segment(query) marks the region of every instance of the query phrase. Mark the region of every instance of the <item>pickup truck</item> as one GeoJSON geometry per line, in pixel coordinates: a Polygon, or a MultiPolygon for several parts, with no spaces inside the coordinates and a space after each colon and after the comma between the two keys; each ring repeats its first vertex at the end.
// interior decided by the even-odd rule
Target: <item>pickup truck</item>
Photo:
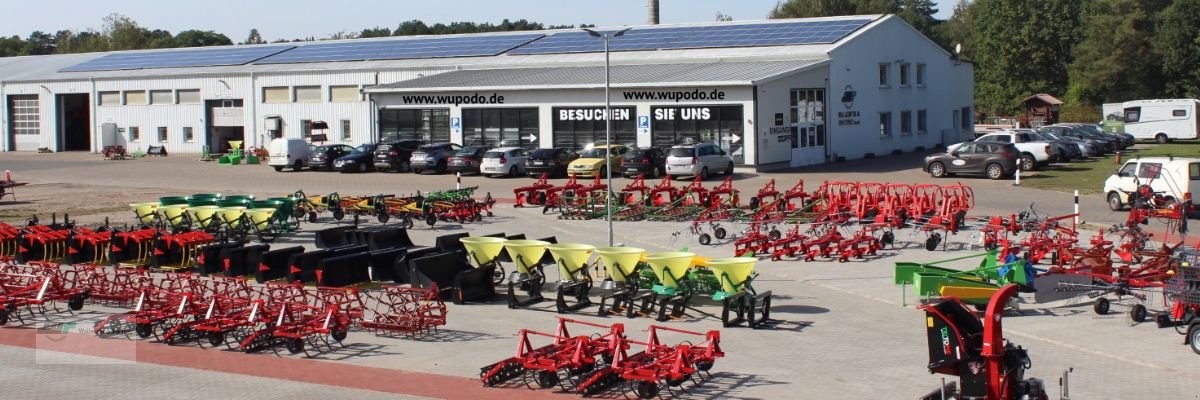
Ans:
{"type": "MultiPolygon", "coordinates": [[[[1056,149],[1049,143],[1027,132],[1001,131],[978,137],[975,141],[981,141],[1013,143],[1020,152],[1019,161],[1019,166],[1022,171],[1030,171],[1035,170],[1057,158],[1056,149]]],[[[966,142],[948,146],[947,152],[951,152],[966,142]]]]}

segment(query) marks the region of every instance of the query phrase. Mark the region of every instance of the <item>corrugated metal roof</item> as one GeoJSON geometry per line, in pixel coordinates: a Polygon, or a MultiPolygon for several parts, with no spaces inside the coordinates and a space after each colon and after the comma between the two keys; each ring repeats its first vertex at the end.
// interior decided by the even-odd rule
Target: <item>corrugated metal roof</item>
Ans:
{"type": "MultiPolygon", "coordinates": [[[[546,89],[585,88],[603,87],[605,80],[604,66],[584,66],[580,67],[561,67],[459,70],[406,81],[392,83],[365,89],[369,92],[397,92],[439,90],[509,88],[546,89]]],[[[612,66],[611,81],[613,87],[636,87],[652,84],[656,86],[690,86],[698,84],[713,85],[749,85],[761,80],[824,64],[826,59],[760,62],[733,62],[669,64],[621,65],[612,66]]]]}

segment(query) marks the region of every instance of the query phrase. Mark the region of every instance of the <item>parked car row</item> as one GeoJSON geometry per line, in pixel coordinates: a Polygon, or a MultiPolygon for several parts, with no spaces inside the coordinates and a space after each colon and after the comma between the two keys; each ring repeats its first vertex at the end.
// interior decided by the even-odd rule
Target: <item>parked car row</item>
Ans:
{"type": "Polygon", "coordinates": [[[398,140],[364,144],[354,147],[343,144],[313,145],[302,139],[275,139],[269,144],[270,158],[268,164],[278,171],[288,168],[298,171],[306,168],[318,171],[365,172],[373,170],[387,172],[441,173],[454,172],[495,177],[539,176],[564,177],[572,174],[578,177],[607,176],[609,170],[616,176],[632,177],[643,174],[657,179],[664,175],[681,176],[699,176],[705,179],[714,174],[733,174],[734,163],[725,151],[713,143],[688,144],[665,147],[640,148],[623,145],[593,144],[577,152],[569,148],[545,148],[532,150],[516,147],[461,146],[453,143],[428,143],[418,140],[398,140]]]}
{"type": "Polygon", "coordinates": [[[1008,178],[1018,171],[1033,171],[1058,162],[1068,162],[1106,155],[1133,146],[1133,139],[1131,135],[1105,133],[1097,124],[1070,124],[1066,123],[1052,125],[1036,129],[1008,129],[986,134],[973,141],[954,144],[947,147],[946,152],[926,157],[924,170],[934,177],[942,177],[957,174],[980,174],[992,179],[1008,178]]]}

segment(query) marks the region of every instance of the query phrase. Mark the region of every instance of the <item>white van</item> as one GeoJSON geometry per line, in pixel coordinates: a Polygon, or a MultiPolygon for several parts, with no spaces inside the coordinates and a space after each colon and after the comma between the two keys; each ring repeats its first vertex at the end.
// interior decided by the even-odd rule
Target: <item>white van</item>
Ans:
{"type": "Polygon", "coordinates": [[[1160,100],[1136,100],[1122,103],[1122,113],[1124,125],[1124,132],[1131,134],[1136,138],[1146,140],[1152,139],[1159,143],[1166,143],[1174,139],[1195,139],[1200,137],[1200,118],[1197,113],[1200,100],[1192,99],[1162,99],[1160,100]]]}
{"type": "Polygon", "coordinates": [[[268,165],[272,166],[276,171],[281,171],[286,167],[291,167],[294,171],[299,171],[303,169],[312,152],[310,145],[305,139],[288,139],[280,138],[271,140],[269,147],[269,156],[268,165]]]}
{"type": "Polygon", "coordinates": [[[1134,192],[1139,185],[1148,184],[1154,192],[1162,192],[1164,196],[1182,201],[1188,201],[1192,199],[1193,194],[1200,194],[1200,159],[1168,157],[1147,157],[1129,160],[1114,174],[1104,182],[1104,191],[1111,210],[1119,211],[1128,205],[1128,193],[1134,192]]]}

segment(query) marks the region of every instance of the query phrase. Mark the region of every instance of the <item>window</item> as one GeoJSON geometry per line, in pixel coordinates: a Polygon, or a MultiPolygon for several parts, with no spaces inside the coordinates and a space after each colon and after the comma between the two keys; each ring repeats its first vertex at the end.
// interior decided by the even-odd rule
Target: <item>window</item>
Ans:
{"type": "Polygon", "coordinates": [[[16,135],[38,135],[40,132],[40,114],[39,99],[38,95],[14,95],[8,97],[9,101],[9,110],[11,121],[11,132],[16,135]]]}
{"type": "Polygon", "coordinates": [[[1158,179],[1161,175],[1161,163],[1142,163],[1139,167],[1138,174],[1138,178],[1145,179],[1158,179]]]}
{"type": "Polygon", "coordinates": [[[969,154],[974,153],[977,145],[968,143],[960,146],[955,149],[954,153],[958,155],[965,154],[969,154]]]}
{"type": "Polygon", "coordinates": [[[194,142],[194,132],[193,127],[184,127],[183,130],[183,134],[185,142],[194,142]]]}
{"type": "Polygon", "coordinates": [[[972,114],[971,107],[962,107],[961,110],[960,128],[965,131],[966,130],[970,130],[973,118],[969,117],[974,114],[972,114]]]}
{"type": "MultiPolygon", "coordinates": [[[[463,138],[464,144],[469,146],[476,145],[505,147],[514,146],[532,149],[539,147],[539,117],[537,108],[494,108],[490,109],[462,109],[463,127],[463,138]]],[[[616,133],[614,121],[614,136],[616,133]]]]}
{"type": "MultiPolygon", "coordinates": [[[[744,143],[745,133],[744,110],[742,106],[687,106],[683,107],[651,107],[652,131],[651,146],[666,146],[685,143],[689,140],[694,143],[712,143],[731,155],[734,163],[744,163],[744,143]]],[[[813,110],[816,103],[809,99],[803,112],[794,106],[793,111],[812,119],[818,119],[817,111],[813,110]]],[[[796,91],[792,91],[792,103],[796,102],[795,95],[796,91]]],[[[634,137],[630,136],[628,140],[634,141],[634,137]]],[[[614,120],[614,127],[619,125],[614,120]]]]}
{"type": "Polygon", "coordinates": [[[1194,181],[1200,180],[1200,163],[1189,163],[1189,180],[1194,181]]]}
{"type": "Polygon", "coordinates": [[[891,120],[892,116],[890,112],[884,112],[879,114],[880,133],[882,137],[886,137],[892,135],[892,122],[891,120]]]}
{"type": "Polygon", "coordinates": [[[899,83],[901,87],[909,87],[909,74],[910,64],[905,63],[900,65],[899,74],[899,78],[900,82],[899,83]]]}
{"type": "Polygon", "coordinates": [[[288,87],[263,87],[263,103],[275,104],[286,103],[290,102],[288,87]]]}
{"type": "Polygon", "coordinates": [[[155,105],[162,105],[171,104],[174,102],[171,90],[152,90],[150,93],[150,104],[155,105]]]}
{"type": "Polygon", "coordinates": [[[311,120],[300,120],[301,138],[311,138],[312,132],[312,127],[313,125],[311,120]]]}
{"type": "Polygon", "coordinates": [[[135,142],[140,141],[140,128],[135,126],[131,126],[127,128],[129,135],[130,141],[135,142]]]}
{"type": "Polygon", "coordinates": [[[1173,110],[1172,112],[1172,116],[1177,117],[1186,117],[1187,115],[1187,111],[1182,109],[1178,109],[1180,110],[1173,110]]]}
{"type": "Polygon", "coordinates": [[[890,65],[882,62],[879,66],[879,87],[887,87],[889,83],[888,80],[890,72],[890,65]]]}
{"type": "Polygon", "coordinates": [[[900,133],[903,135],[911,135],[912,131],[912,124],[911,111],[902,111],[900,115],[900,133]]]}
{"type": "Polygon", "coordinates": [[[160,142],[164,142],[168,141],[168,128],[166,127],[158,127],[158,139],[160,142]]]}
{"type": "Polygon", "coordinates": [[[357,86],[330,86],[330,98],[332,102],[354,102],[361,101],[361,97],[357,86]]]}
{"type": "Polygon", "coordinates": [[[125,105],[147,105],[147,95],[145,91],[128,91],[124,93],[125,97],[125,105]]]}
{"type": "Polygon", "coordinates": [[[917,134],[927,134],[927,110],[917,110],[917,134]]]}
{"type": "Polygon", "coordinates": [[[350,140],[352,136],[351,133],[351,120],[342,120],[340,125],[341,129],[341,134],[342,140],[346,141],[350,140]]]}
{"type": "Polygon", "coordinates": [[[98,92],[99,101],[98,106],[118,106],[121,104],[120,99],[120,93],[115,91],[109,92],[98,92]]]}
{"type": "Polygon", "coordinates": [[[299,103],[314,103],[322,101],[321,88],[320,86],[297,86],[295,89],[295,101],[299,103]]]}
{"type": "Polygon", "coordinates": [[[1131,162],[1126,164],[1122,167],[1118,173],[1118,176],[1125,177],[1133,177],[1135,171],[1138,164],[1131,162]]]}
{"type": "Polygon", "coordinates": [[[919,87],[925,87],[925,76],[926,64],[916,64],[916,85],[919,87]]]}
{"type": "Polygon", "coordinates": [[[428,142],[449,142],[450,138],[449,121],[449,109],[393,109],[379,111],[379,129],[382,141],[388,141],[414,139],[422,140],[428,142]]]}
{"type": "Polygon", "coordinates": [[[187,89],[185,90],[177,90],[176,95],[178,104],[201,104],[200,91],[197,89],[187,89]]]}

